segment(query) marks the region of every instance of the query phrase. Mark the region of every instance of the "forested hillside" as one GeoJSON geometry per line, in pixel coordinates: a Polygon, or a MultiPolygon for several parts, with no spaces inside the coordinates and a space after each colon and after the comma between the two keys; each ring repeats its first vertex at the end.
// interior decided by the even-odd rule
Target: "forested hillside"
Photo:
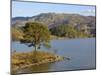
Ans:
{"type": "Polygon", "coordinates": [[[42,25],[47,25],[51,33],[51,35],[57,36],[59,37],[74,38],[78,38],[91,37],[95,37],[96,31],[96,29],[95,16],[85,16],[77,14],[69,14],[61,13],[63,14],[59,13],[42,13],[40,14],[35,16],[29,17],[16,17],[12,18],[12,27],[14,28],[18,27],[16,28],[24,26],[26,22],[38,22],[44,24],[42,25]]]}

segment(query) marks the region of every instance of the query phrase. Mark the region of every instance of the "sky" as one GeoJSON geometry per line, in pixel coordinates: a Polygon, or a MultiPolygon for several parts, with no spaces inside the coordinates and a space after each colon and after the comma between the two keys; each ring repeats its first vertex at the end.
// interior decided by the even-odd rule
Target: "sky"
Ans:
{"type": "Polygon", "coordinates": [[[77,5],[63,4],[57,4],[47,3],[43,3],[29,2],[14,1],[12,1],[12,17],[31,17],[37,15],[41,13],[65,13],[78,14],[88,16],[95,16],[95,6],[91,6],[81,5],[77,5]]]}

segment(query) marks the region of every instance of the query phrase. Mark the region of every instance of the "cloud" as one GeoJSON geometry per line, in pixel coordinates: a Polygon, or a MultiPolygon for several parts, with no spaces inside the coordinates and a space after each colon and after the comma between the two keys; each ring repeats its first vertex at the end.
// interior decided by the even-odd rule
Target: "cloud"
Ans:
{"type": "Polygon", "coordinates": [[[83,11],[80,13],[91,14],[95,14],[95,10],[88,9],[90,10],[83,11]]]}

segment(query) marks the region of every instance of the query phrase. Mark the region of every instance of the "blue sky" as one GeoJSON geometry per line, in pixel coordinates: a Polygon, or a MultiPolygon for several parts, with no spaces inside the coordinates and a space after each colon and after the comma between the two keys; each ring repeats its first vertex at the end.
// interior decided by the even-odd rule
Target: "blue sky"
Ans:
{"type": "Polygon", "coordinates": [[[29,2],[23,2],[13,1],[12,4],[12,17],[19,17],[23,16],[24,17],[29,17],[37,15],[41,13],[47,13],[51,12],[58,13],[66,13],[79,14],[87,16],[91,16],[89,15],[94,16],[95,16],[95,6],[85,6],[81,5],[83,6],[79,5],[75,5],[61,4],[57,4],[43,3],[29,2]]]}

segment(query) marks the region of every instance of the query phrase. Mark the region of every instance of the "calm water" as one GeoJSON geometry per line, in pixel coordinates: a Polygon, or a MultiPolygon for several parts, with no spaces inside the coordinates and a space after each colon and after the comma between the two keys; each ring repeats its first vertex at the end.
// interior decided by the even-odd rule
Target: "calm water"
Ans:
{"type": "MultiPolygon", "coordinates": [[[[57,62],[49,64],[45,64],[38,66],[34,66],[27,68],[29,69],[20,70],[21,73],[25,73],[40,72],[52,71],[56,71],[71,70],[86,69],[94,69],[95,67],[95,38],[90,38],[86,39],[74,39],[58,40],[52,40],[51,42],[52,48],[48,49],[47,49],[43,47],[42,46],[42,50],[43,50],[55,53],[62,56],[68,57],[72,60],[66,60],[59,62],[57,62]]],[[[19,52],[24,52],[31,51],[32,49],[32,47],[27,47],[26,45],[22,44],[21,44],[18,42],[13,42],[12,45],[12,50],[15,50],[19,52]]]]}

